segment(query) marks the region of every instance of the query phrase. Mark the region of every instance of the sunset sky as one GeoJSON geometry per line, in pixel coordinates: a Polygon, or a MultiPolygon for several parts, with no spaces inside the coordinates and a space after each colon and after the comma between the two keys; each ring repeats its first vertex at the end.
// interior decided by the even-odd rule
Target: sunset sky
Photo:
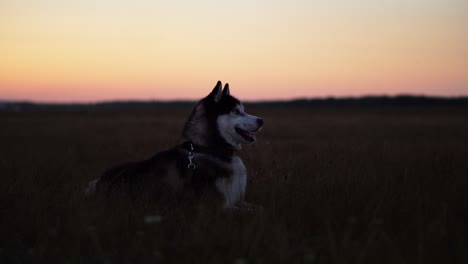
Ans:
{"type": "Polygon", "coordinates": [[[232,93],[242,99],[252,100],[281,99],[305,97],[416,94],[452,96],[468,95],[468,0],[291,0],[287,1],[259,0],[216,1],[212,0],[187,1],[59,0],[0,0],[0,100],[27,100],[39,102],[90,102],[111,100],[196,99],[208,93],[218,80],[230,83],[232,93]]]}

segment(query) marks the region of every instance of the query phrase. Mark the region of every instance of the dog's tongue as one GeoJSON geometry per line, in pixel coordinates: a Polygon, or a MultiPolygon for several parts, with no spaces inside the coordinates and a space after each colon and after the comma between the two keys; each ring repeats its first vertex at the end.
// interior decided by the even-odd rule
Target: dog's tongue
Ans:
{"type": "Polygon", "coordinates": [[[246,135],[250,138],[251,138],[253,142],[256,138],[255,137],[255,133],[249,132],[247,132],[246,135]]]}
{"type": "Polygon", "coordinates": [[[247,140],[252,142],[256,140],[256,138],[255,133],[251,132],[241,129],[237,129],[238,132],[247,140]]]}
{"type": "Polygon", "coordinates": [[[251,141],[255,141],[256,137],[254,133],[246,131],[245,130],[245,134],[244,134],[247,139],[251,141]]]}

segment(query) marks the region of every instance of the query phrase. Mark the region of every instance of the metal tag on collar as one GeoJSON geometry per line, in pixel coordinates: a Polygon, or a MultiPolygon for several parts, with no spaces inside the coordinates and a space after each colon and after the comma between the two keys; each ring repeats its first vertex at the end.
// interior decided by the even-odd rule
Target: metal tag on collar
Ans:
{"type": "Polygon", "coordinates": [[[189,161],[189,163],[187,167],[187,168],[191,169],[195,169],[196,167],[196,166],[193,162],[194,154],[194,150],[193,145],[194,144],[190,143],[190,149],[188,153],[188,157],[187,157],[189,161]]]}

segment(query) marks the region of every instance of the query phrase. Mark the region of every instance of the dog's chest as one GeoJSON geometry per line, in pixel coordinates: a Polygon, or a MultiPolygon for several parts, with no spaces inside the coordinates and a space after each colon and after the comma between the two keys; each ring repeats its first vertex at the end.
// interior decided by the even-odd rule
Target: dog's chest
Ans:
{"type": "Polygon", "coordinates": [[[239,157],[234,157],[231,161],[230,165],[232,173],[229,177],[223,177],[216,180],[216,186],[221,193],[223,194],[224,198],[224,207],[227,208],[236,206],[236,204],[242,200],[245,192],[246,186],[246,169],[242,161],[239,157]]]}

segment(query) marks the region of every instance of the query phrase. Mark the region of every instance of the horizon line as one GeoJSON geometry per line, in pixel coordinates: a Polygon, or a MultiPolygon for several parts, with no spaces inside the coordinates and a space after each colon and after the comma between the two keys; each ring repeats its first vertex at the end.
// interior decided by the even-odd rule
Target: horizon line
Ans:
{"type": "MultiPolygon", "coordinates": [[[[264,99],[253,99],[241,100],[245,103],[283,103],[299,101],[326,100],[355,100],[373,98],[384,98],[395,99],[404,97],[411,98],[430,99],[453,100],[468,99],[468,95],[434,95],[420,94],[402,93],[393,95],[383,94],[353,95],[345,96],[323,96],[309,97],[305,96],[301,97],[264,99]]],[[[93,105],[119,103],[187,103],[196,102],[204,98],[203,96],[199,99],[180,98],[176,99],[131,99],[133,98],[125,99],[117,99],[91,100],[87,101],[85,100],[74,101],[70,100],[56,101],[34,100],[23,99],[11,100],[0,99],[0,104],[26,104],[49,105],[93,105]]]]}

